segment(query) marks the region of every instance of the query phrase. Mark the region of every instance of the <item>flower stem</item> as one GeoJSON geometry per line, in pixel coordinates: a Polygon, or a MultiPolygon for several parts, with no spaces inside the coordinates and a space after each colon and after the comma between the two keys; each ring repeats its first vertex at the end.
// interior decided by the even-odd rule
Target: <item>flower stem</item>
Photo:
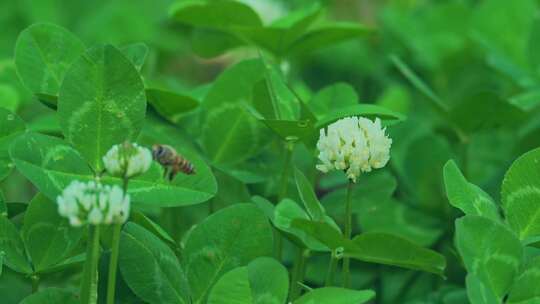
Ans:
{"type": "Polygon", "coordinates": [[[285,150],[285,159],[281,175],[280,182],[280,189],[278,195],[278,203],[285,198],[287,194],[288,184],[288,180],[290,169],[290,165],[292,157],[293,147],[294,149],[294,143],[290,142],[287,142],[285,150]]]}
{"type": "Polygon", "coordinates": [[[81,284],[81,303],[86,304],[95,303],[97,299],[97,292],[98,270],[97,268],[99,259],[100,251],[100,246],[99,242],[100,238],[100,226],[89,225],[89,232],[86,256],[86,263],[85,261],[83,276],[81,284]]]}
{"type": "Polygon", "coordinates": [[[326,277],[325,282],[325,286],[328,287],[332,286],[334,284],[334,280],[336,269],[338,264],[338,260],[334,253],[334,252],[331,253],[330,259],[326,277]]]}
{"type": "Polygon", "coordinates": [[[118,261],[119,249],[119,244],[121,228],[121,224],[115,224],[113,227],[112,245],[111,250],[111,254],[109,264],[108,282],[107,291],[107,304],[114,304],[115,297],[116,281],[116,277],[118,261]]]}
{"type": "Polygon", "coordinates": [[[32,293],[36,293],[37,292],[39,288],[39,284],[40,280],[39,276],[35,274],[34,274],[29,278],[31,279],[32,287],[32,293]]]}
{"type": "MultiPolygon", "coordinates": [[[[107,285],[107,289],[106,304],[114,304],[115,300],[116,278],[117,270],[118,266],[119,246],[120,236],[121,232],[122,224],[113,224],[113,231],[111,249],[111,254],[109,264],[108,276],[107,285]]],[[[123,180],[122,186],[125,197],[127,194],[129,181],[128,177],[124,175],[123,180]]]]}
{"type": "MultiPolygon", "coordinates": [[[[354,183],[350,180],[347,189],[346,203],[345,210],[345,223],[344,236],[347,240],[351,238],[352,228],[352,190],[354,183]]],[[[348,288],[350,285],[350,259],[346,256],[343,261],[343,287],[348,288]]]]}
{"type": "Polygon", "coordinates": [[[295,261],[295,264],[293,268],[293,272],[291,280],[291,284],[292,284],[290,293],[289,297],[289,301],[292,302],[300,296],[301,290],[301,283],[303,282],[305,274],[305,269],[306,261],[310,253],[308,249],[298,248],[298,255],[295,261]]]}
{"type": "MultiPolygon", "coordinates": [[[[276,204],[277,204],[286,197],[287,193],[289,176],[292,154],[294,147],[294,142],[287,141],[285,149],[285,160],[282,171],[280,179],[280,186],[279,190],[276,204]]],[[[275,236],[276,259],[281,262],[283,247],[283,237],[279,231],[275,230],[274,236],[275,236]]]]}

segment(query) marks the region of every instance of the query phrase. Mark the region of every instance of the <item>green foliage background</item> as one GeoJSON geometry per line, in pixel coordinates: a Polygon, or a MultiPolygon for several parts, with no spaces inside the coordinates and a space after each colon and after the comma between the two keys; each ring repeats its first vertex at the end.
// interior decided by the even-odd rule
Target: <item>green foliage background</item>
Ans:
{"type": "MultiPolygon", "coordinates": [[[[45,303],[46,299],[69,304],[77,290],[85,240],[83,231],[72,229],[53,211],[55,198],[74,177],[87,181],[103,168],[100,157],[114,144],[128,138],[148,146],[159,142],[172,145],[195,164],[197,176],[178,176],[171,184],[161,178],[161,168],[155,163],[148,173],[132,181],[129,188],[135,205],[131,221],[123,228],[117,301],[121,303],[231,303],[224,299],[237,299],[239,303],[284,303],[295,282],[293,265],[299,254],[308,253],[303,284],[309,288],[323,287],[330,253],[339,248],[344,256],[352,258],[352,289],[333,287],[310,291],[294,303],[534,303],[539,300],[540,172],[540,76],[540,23],[537,0],[471,0],[243,1],[248,6],[235,2],[210,0],[191,6],[193,1],[146,0],[128,1],[9,0],[0,3],[0,213],[0,300],[5,303],[45,303]],[[340,173],[323,175],[315,170],[314,144],[318,129],[348,114],[382,118],[393,141],[390,164],[382,170],[361,176],[353,192],[354,240],[342,239],[346,178],[340,173]],[[282,260],[271,259],[276,232],[285,238],[282,260]],[[31,296],[31,278],[38,273],[43,291],[31,296]],[[263,281],[256,273],[265,273],[274,280],[263,281]],[[291,148],[291,167],[283,170],[291,148]],[[39,50],[51,51],[40,58],[39,50]]],[[[105,232],[101,268],[106,274],[108,242],[105,232]]],[[[107,183],[121,183],[117,178],[103,177],[107,183]]],[[[107,286],[100,281],[99,290],[102,294],[107,286]]]]}

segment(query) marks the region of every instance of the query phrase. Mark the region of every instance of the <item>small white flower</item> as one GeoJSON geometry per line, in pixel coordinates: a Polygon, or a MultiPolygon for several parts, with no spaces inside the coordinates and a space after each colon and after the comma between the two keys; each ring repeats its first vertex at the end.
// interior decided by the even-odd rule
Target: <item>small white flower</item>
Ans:
{"type": "Polygon", "coordinates": [[[102,223],[103,219],[103,215],[101,211],[101,210],[94,206],[88,215],[88,222],[93,225],[98,225],[102,223]]]}
{"type": "Polygon", "coordinates": [[[317,165],[317,169],[325,173],[334,170],[344,170],[348,178],[355,182],[357,177],[363,172],[369,172],[373,169],[381,168],[385,166],[389,160],[390,156],[389,154],[392,140],[386,136],[385,129],[381,127],[381,122],[377,117],[374,121],[361,117],[346,117],[331,124],[325,129],[320,129],[320,136],[317,146],[319,153],[319,158],[322,163],[317,165]]]}
{"type": "Polygon", "coordinates": [[[61,195],[57,197],[58,211],[61,216],[68,218],[71,226],[81,226],[87,223],[94,225],[107,224],[123,223],[128,219],[130,208],[130,197],[118,186],[113,186],[105,185],[92,181],[85,183],[78,181],[73,181],[69,186],[65,188],[61,195]]]}
{"type": "Polygon", "coordinates": [[[103,158],[103,162],[107,171],[113,176],[124,177],[124,176],[128,178],[139,175],[145,172],[149,169],[152,162],[152,154],[150,150],[135,143],[124,142],[126,143],[112,146],[103,158]]]}
{"type": "Polygon", "coordinates": [[[110,203],[104,220],[106,224],[115,223],[122,223],[126,221],[129,215],[130,207],[129,196],[124,196],[123,191],[118,187],[113,187],[109,193],[108,191],[108,200],[110,203]]]}

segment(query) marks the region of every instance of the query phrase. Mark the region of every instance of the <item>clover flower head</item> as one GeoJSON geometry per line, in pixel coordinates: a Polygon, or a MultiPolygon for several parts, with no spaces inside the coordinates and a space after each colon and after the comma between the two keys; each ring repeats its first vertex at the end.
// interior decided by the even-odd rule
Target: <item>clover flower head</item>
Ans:
{"type": "Polygon", "coordinates": [[[322,163],[317,165],[317,169],[325,173],[334,170],[340,170],[344,171],[349,179],[355,182],[358,176],[363,172],[369,172],[373,169],[381,168],[385,166],[389,160],[391,154],[389,154],[392,141],[385,133],[385,129],[381,125],[381,121],[377,118],[373,121],[363,117],[345,117],[329,125],[326,131],[324,128],[320,130],[320,136],[317,145],[319,152],[318,157],[322,163]]]}
{"type": "Polygon", "coordinates": [[[107,171],[113,176],[124,177],[128,178],[139,175],[147,171],[150,167],[152,160],[152,155],[150,150],[135,143],[126,142],[122,144],[114,145],[106,154],[103,158],[103,162],[107,171]]]}
{"type": "Polygon", "coordinates": [[[118,186],[114,186],[104,185],[98,182],[92,181],[86,183],[78,181],[72,181],[69,186],[65,188],[61,195],[57,197],[58,212],[62,216],[67,218],[72,226],[81,226],[87,223],[94,225],[123,223],[128,219],[130,208],[130,197],[118,186]]]}

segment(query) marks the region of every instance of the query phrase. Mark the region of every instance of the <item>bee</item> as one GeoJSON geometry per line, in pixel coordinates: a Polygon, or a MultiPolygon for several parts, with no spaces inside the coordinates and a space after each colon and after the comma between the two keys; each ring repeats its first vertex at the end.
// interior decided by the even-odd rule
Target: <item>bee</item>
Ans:
{"type": "Polygon", "coordinates": [[[195,167],[172,147],[168,145],[156,144],[152,146],[152,153],[153,159],[157,161],[161,165],[165,168],[164,176],[170,181],[172,181],[179,171],[180,172],[189,175],[195,174],[195,167]]]}

